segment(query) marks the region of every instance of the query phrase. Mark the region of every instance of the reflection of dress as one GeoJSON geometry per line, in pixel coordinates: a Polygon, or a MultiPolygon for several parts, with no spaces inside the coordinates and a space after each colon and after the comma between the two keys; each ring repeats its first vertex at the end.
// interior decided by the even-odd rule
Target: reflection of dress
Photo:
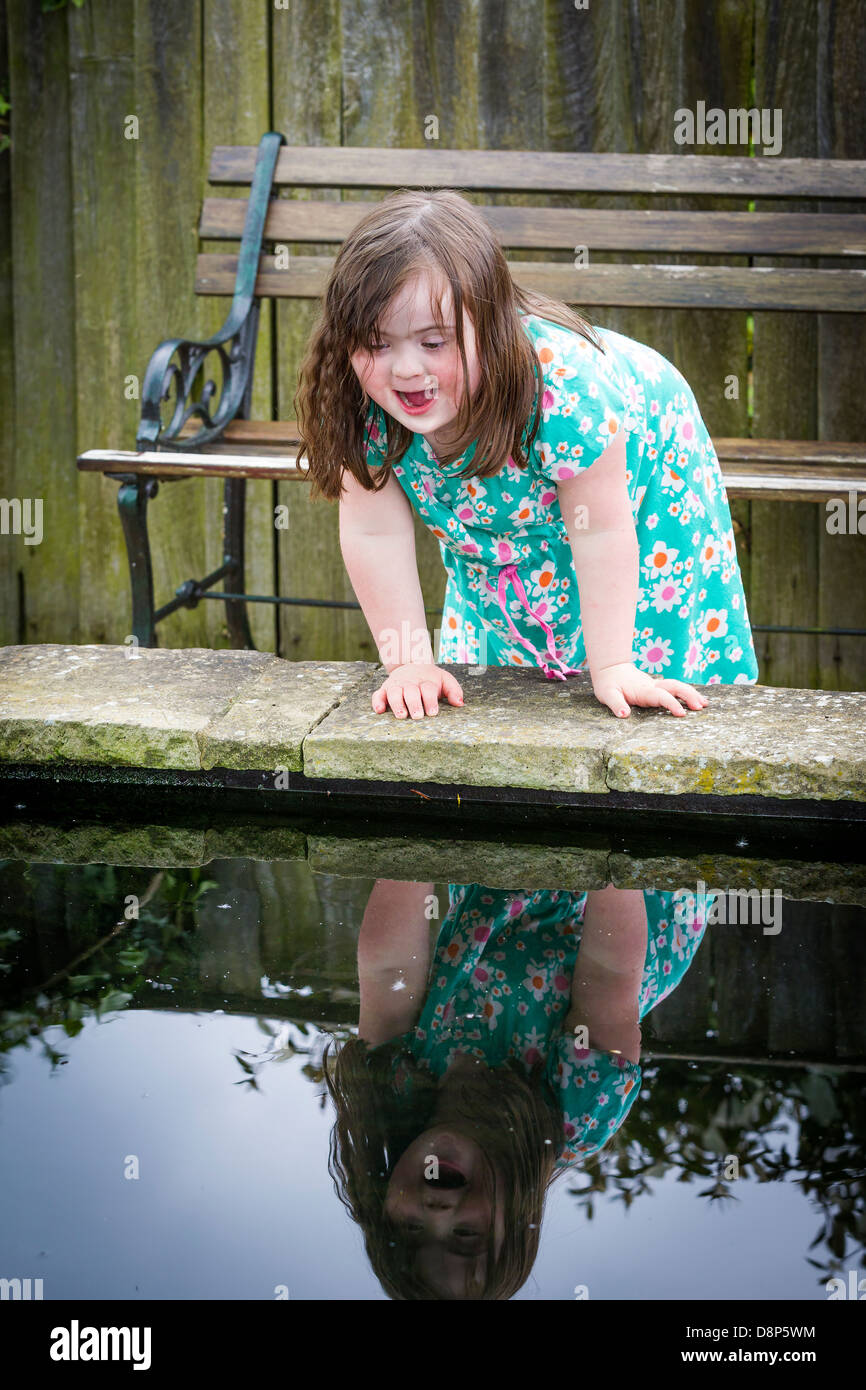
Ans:
{"type": "MultiPolygon", "coordinates": [[[[529,1070],[539,1059],[564,1115],[565,1146],[556,1164],[560,1168],[597,1152],[621,1124],[640,1090],[641,1066],[593,1048],[576,1050],[574,1036],[561,1030],[570,1006],[571,985],[586,903],[586,894],[562,890],[510,891],[481,886],[449,884],[449,908],[441,928],[431,968],[429,991],[416,1027],[401,1038],[404,1050],[439,1077],[457,1053],[470,1053],[492,1065],[515,1057],[529,1070]]],[[[644,890],[648,927],[648,946],[639,998],[641,1018],[680,982],[706,929],[706,915],[690,914],[682,926],[674,920],[673,893],[644,890]]]]}

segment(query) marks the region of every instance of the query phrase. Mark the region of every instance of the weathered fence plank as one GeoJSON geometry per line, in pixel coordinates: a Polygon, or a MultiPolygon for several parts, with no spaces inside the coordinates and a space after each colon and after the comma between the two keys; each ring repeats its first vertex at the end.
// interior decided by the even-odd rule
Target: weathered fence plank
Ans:
{"type": "MultiPolygon", "coordinates": [[[[817,152],[824,158],[856,159],[866,154],[866,100],[863,93],[866,68],[866,16],[859,0],[847,0],[831,8],[818,8],[817,84],[818,102],[817,152]]],[[[864,437],[863,365],[866,360],[866,315],[820,315],[817,321],[818,385],[818,435],[823,439],[844,440],[864,437]]],[[[817,508],[819,586],[817,608],[820,626],[866,627],[866,539],[861,535],[833,535],[828,532],[826,507],[817,508]]],[[[866,641],[861,637],[819,637],[818,642],[818,684],[823,688],[849,690],[866,688],[866,641]]],[[[842,264],[838,259],[818,259],[821,267],[842,264]]],[[[854,209],[854,204],[835,204],[840,212],[854,209]]]]}
{"type": "MultiPolygon", "coordinates": [[[[150,356],[160,341],[170,336],[201,337],[205,310],[194,294],[191,269],[201,197],[201,172],[208,156],[203,147],[201,74],[202,66],[201,0],[135,0],[136,114],[140,124],[136,152],[136,254],[133,268],[137,298],[137,339],[129,346],[130,368],[142,378],[150,356]]],[[[215,504],[202,485],[164,484],[149,511],[156,605],[168,601],[181,581],[207,573],[206,524],[215,504]]],[[[205,602],[195,610],[179,609],[157,629],[160,643],[169,647],[220,646],[221,606],[205,602]]],[[[165,420],[174,395],[164,409],[165,420]]]]}
{"type": "MultiPolygon", "coordinates": [[[[751,568],[750,615],[753,622],[770,625],[818,626],[818,590],[819,578],[817,529],[822,523],[818,508],[807,503],[751,502],[751,568]]],[[[755,0],[755,106],[782,113],[783,155],[808,157],[818,154],[815,123],[817,23],[818,6],[779,6],[775,0],[755,0]]],[[[754,314],[754,434],[763,438],[817,439],[817,315],[809,313],[758,313],[754,314]]],[[[817,681],[817,637],[802,634],[770,633],[755,636],[762,683],[813,687],[817,681]]],[[[754,265],[804,265],[801,259],[755,257],[754,265]]],[[[757,211],[777,211],[783,204],[758,198],[757,211]]],[[[794,203],[794,208],[806,210],[806,203],[794,203]]],[[[804,263],[815,266],[814,257],[804,263]]]]}
{"type": "MultiPolygon", "coordinates": [[[[70,153],[74,199],[69,235],[75,258],[75,372],[67,383],[77,402],[77,448],[134,447],[139,408],[138,392],[129,377],[143,372],[129,351],[136,340],[136,282],[130,271],[135,262],[136,228],[135,183],[136,143],[125,136],[127,118],[135,113],[134,14],[129,8],[92,5],[69,9],[70,153]]],[[[71,541],[77,536],[81,559],[80,624],[90,643],[121,643],[130,629],[130,591],[128,567],[116,506],[118,483],[102,476],[80,478],[77,519],[70,526],[71,541]]],[[[71,474],[75,463],[71,456],[66,464],[71,474]]]]}
{"type": "MultiPolygon", "coordinates": [[[[11,161],[9,149],[0,152],[0,460],[2,467],[0,490],[7,499],[17,495],[15,464],[15,414],[13,264],[11,202],[11,161]]],[[[19,578],[22,562],[23,540],[12,533],[0,538],[0,644],[15,644],[23,641],[19,628],[20,617],[19,578]]],[[[6,0],[0,0],[0,93],[9,96],[9,73],[6,0]]]]}
{"type": "MultiPolygon", "coordinates": [[[[203,0],[205,41],[203,55],[204,108],[203,145],[204,161],[215,144],[257,143],[264,132],[271,128],[269,110],[269,24],[267,7],[239,6],[231,0],[203,0]]],[[[250,480],[246,486],[246,593],[275,594],[276,574],[274,538],[274,486],[268,481],[250,480]]],[[[264,304],[260,312],[251,413],[253,419],[268,420],[272,418],[273,390],[271,363],[273,359],[272,306],[264,304]]],[[[222,565],[223,486],[218,483],[207,483],[205,505],[206,573],[222,565]]],[[[273,605],[249,604],[246,610],[254,642],[261,650],[276,651],[276,613],[273,605]]],[[[216,634],[215,646],[229,646],[224,604],[205,601],[209,631],[216,634]]],[[[201,309],[200,321],[206,337],[218,331],[232,302],[227,298],[201,309]]],[[[196,193],[201,201],[209,191],[206,162],[196,170],[196,193]]],[[[225,190],[226,196],[248,197],[248,190],[225,190]]],[[[206,241],[202,249],[216,249],[206,241]]],[[[274,20],[279,22],[280,12],[274,11],[274,20]]]]}
{"type": "MultiPolygon", "coordinates": [[[[316,5],[305,0],[287,10],[274,11],[272,27],[272,73],[274,124],[291,144],[341,144],[341,48],[340,5],[333,0],[316,5]],[[316,81],[309,84],[296,80],[299,73],[316,73],[316,81]]],[[[275,484],[278,504],[287,509],[288,529],[276,530],[279,593],[284,596],[355,602],[339,551],[337,505],[311,502],[306,485],[275,484]]],[[[290,659],[337,657],[349,659],[348,653],[376,659],[361,611],[281,605],[278,614],[278,654],[290,659]]],[[[319,312],[319,300],[310,299],[275,305],[277,414],[279,419],[296,419],[294,402],[301,359],[319,312]]],[[[320,244],[304,247],[290,241],[286,243],[291,259],[299,251],[334,255],[334,247],[320,244]]],[[[290,203],[309,199],[307,192],[293,189],[280,193],[290,203]]],[[[328,200],[339,200],[339,192],[329,191],[328,200]]]]}
{"type": "Polygon", "coordinates": [[[69,62],[66,13],[41,11],[28,0],[9,0],[8,30],[12,123],[11,176],[12,233],[15,261],[13,285],[16,452],[13,495],[42,501],[43,536],[40,544],[19,544],[18,551],[25,604],[24,642],[82,641],[79,604],[80,548],[76,522],[79,485],[76,469],[75,348],[75,306],[73,244],[69,232],[74,204],[70,165],[69,62]]]}

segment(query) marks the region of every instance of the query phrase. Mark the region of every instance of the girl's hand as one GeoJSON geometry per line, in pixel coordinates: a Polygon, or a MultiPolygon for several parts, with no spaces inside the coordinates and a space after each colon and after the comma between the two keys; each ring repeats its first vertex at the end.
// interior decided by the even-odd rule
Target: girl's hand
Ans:
{"type": "Polygon", "coordinates": [[[372,694],[372,707],[375,712],[383,714],[389,706],[398,719],[407,718],[407,713],[414,719],[424,718],[424,714],[433,715],[438,714],[438,701],[440,697],[444,698],[452,705],[459,706],[463,705],[463,693],[461,687],[453,675],[434,664],[408,663],[392,669],[384,683],[372,694]]]}
{"type": "Polygon", "coordinates": [[[608,706],[617,717],[628,717],[631,705],[667,708],[672,713],[679,716],[687,712],[674,696],[679,696],[690,709],[703,709],[708,703],[707,698],[691,686],[679,680],[668,678],[654,678],[638,670],[633,664],[625,663],[602,668],[593,678],[593,690],[599,701],[608,706]]]}

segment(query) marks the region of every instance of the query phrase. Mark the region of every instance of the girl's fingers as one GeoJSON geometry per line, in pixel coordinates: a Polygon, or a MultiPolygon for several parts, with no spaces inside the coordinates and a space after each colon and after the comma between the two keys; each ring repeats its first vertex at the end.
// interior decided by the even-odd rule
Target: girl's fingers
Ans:
{"type": "Polygon", "coordinates": [[[403,687],[402,695],[407,709],[411,718],[416,719],[422,718],[424,714],[424,706],[422,700],[421,692],[417,684],[410,684],[403,687]]]}
{"type": "Polygon", "coordinates": [[[676,698],[668,690],[659,688],[657,692],[659,704],[668,709],[675,715],[684,716],[686,712],[676,698]]]}
{"type": "Polygon", "coordinates": [[[683,700],[692,708],[704,708],[708,703],[707,697],[686,683],[674,680],[667,680],[661,683],[664,688],[683,700]]]}
{"type": "Polygon", "coordinates": [[[421,697],[423,701],[424,710],[427,715],[434,716],[438,714],[438,687],[432,682],[426,681],[421,683],[420,689],[421,697]]]}
{"type": "Polygon", "coordinates": [[[399,686],[395,687],[392,686],[387,689],[387,696],[388,704],[397,719],[403,719],[407,717],[407,710],[403,698],[404,692],[399,686]]]}
{"type": "Polygon", "coordinates": [[[442,692],[450,704],[455,705],[463,704],[463,694],[461,686],[453,675],[448,672],[443,672],[442,677],[442,692]]]}

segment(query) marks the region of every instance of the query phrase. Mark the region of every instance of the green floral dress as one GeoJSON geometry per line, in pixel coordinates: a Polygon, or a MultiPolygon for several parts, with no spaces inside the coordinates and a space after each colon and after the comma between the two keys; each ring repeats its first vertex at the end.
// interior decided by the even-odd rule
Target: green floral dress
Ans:
{"type": "MultiPolygon", "coordinates": [[[[689,385],[673,364],[651,348],[609,329],[596,328],[605,350],[601,352],[582,335],[532,314],[521,316],[543,371],[542,419],[525,471],[508,461],[496,476],[481,479],[456,476],[474,454],[475,443],[452,465],[442,468],[425,436],[417,433],[394,472],[415,510],[437,538],[448,577],[437,661],[540,666],[549,677],[561,678],[587,666],[573,558],[558,500],[557,483],[586,471],[621,430],[627,437],[627,481],[640,549],[640,575],[632,658],[648,674],[704,684],[756,683],[758,671],[728,503],[715,450],[689,385]]],[[[367,416],[367,459],[371,468],[382,465],[389,417],[373,402],[367,416]]]]}
{"type": "MultiPolygon", "coordinates": [[[[640,1091],[641,1065],[597,1048],[578,1046],[576,1037],[563,1031],[586,906],[586,893],[557,890],[502,890],[475,884],[449,884],[449,907],[435,949],[428,992],[416,1027],[399,1038],[393,1066],[394,1084],[398,1091],[409,1085],[406,1055],[438,1077],[444,1074],[457,1053],[469,1053],[493,1066],[515,1058],[529,1073],[538,1062],[563,1114],[563,1145],[556,1167],[575,1165],[599,1151],[621,1125],[640,1091]]],[[[647,948],[637,1010],[641,1019],[680,983],[704,935],[710,902],[677,921],[673,893],[644,890],[648,929],[647,948]]]]}

